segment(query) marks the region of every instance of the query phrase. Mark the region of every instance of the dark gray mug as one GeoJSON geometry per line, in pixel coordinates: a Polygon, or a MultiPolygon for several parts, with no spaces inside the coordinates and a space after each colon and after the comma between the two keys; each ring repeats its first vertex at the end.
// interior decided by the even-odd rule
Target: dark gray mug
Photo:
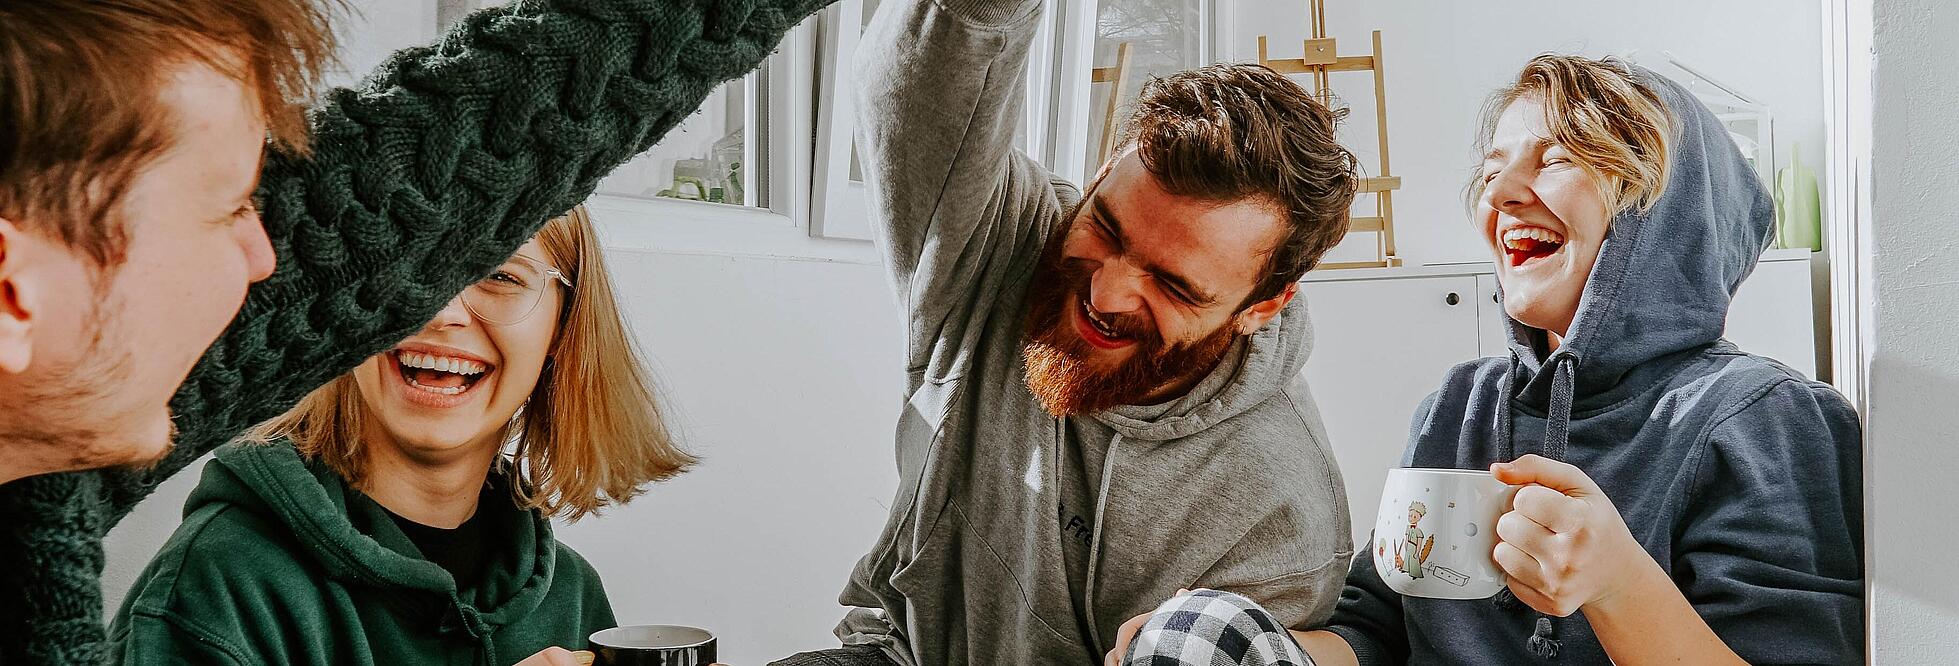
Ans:
{"type": "Polygon", "coordinates": [[[595,656],[594,666],[707,666],[717,660],[717,642],[712,633],[698,628],[673,625],[632,625],[597,631],[588,638],[595,656]]]}

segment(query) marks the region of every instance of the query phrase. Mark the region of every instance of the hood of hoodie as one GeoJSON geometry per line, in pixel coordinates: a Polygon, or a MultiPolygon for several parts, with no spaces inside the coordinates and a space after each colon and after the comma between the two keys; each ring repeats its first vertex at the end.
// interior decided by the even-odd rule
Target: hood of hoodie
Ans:
{"type": "Polygon", "coordinates": [[[1296,297],[1262,328],[1232,344],[1215,368],[1182,396],[1170,402],[1153,406],[1121,406],[1093,415],[1094,419],[1112,428],[1124,439],[1159,441],[1186,437],[1251,409],[1285,387],[1302,370],[1311,352],[1313,332],[1304,297],[1296,297]]]}
{"type": "Polygon", "coordinates": [[[494,511],[486,524],[491,542],[511,545],[502,557],[492,559],[482,584],[475,590],[459,591],[452,576],[439,566],[423,558],[380,505],[349,487],[339,476],[321,464],[303,459],[291,445],[282,442],[267,444],[239,443],[220,448],[211,463],[220,473],[208,473],[186,502],[185,516],[211,504],[231,504],[285,525],[304,546],[304,555],[317,562],[329,578],[347,587],[370,588],[452,605],[467,622],[503,626],[533,611],[547,594],[557,558],[549,522],[535,512],[518,509],[512,502],[487,500],[509,496],[501,476],[494,474],[477,511],[494,511]]]}
{"type": "MultiPolygon", "coordinates": [[[[1538,343],[1544,333],[1511,319],[1508,324],[1513,362],[1510,387],[1526,406],[1547,410],[1550,422],[1543,453],[1561,458],[1564,442],[1559,440],[1574,403],[1609,402],[1646,384],[1639,376],[1661,370],[1654,361],[1709,345],[1721,339],[1731,298],[1770,242],[1774,207],[1765,187],[1713,113],[1677,82],[1635,66],[1635,75],[1661,98],[1674,122],[1666,191],[1649,210],[1628,209],[1615,217],[1588,278],[1571,328],[1558,349],[1546,355],[1538,343]]],[[[1498,425],[1507,439],[1509,428],[1498,425]]]]}

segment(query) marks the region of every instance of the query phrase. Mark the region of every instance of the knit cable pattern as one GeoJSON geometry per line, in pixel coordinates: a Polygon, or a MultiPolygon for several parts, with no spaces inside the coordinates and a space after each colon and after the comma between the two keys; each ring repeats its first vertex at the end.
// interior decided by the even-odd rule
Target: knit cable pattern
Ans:
{"type": "Polygon", "coordinates": [[[492,271],[547,221],[589,197],[601,177],[651,146],[690,114],[718,84],[753,71],[791,28],[832,0],[524,0],[469,16],[434,45],[399,51],[355,89],[334,90],[311,116],[315,153],[309,158],[269,155],[258,192],[264,224],[279,260],[275,275],[252,288],[239,315],[194,369],[171,403],[178,434],[174,451],[152,469],[79,472],[30,478],[0,487],[0,664],[82,664],[109,660],[101,618],[102,536],[164,479],[256,423],[282,413],[305,394],[414,333],[464,287],[492,271]]]}

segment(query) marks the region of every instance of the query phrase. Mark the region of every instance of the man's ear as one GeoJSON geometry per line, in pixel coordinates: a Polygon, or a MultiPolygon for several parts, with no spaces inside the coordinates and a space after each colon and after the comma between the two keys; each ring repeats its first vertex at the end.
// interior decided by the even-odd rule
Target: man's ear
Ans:
{"type": "Polygon", "coordinates": [[[1280,313],[1283,309],[1297,294],[1298,283],[1290,283],[1276,296],[1253,304],[1240,313],[1237,326],[1239,335],[1249,335],[1257,331],[1280,313]]]}
{"type": "Polygon", "coordinates": [[[0,374],[19,374],[25,372],[32,358],[32,326],[35,311],[34,292],[25,276],[27,241],[24,231],[8,219],[0,217],[0,374]]]}

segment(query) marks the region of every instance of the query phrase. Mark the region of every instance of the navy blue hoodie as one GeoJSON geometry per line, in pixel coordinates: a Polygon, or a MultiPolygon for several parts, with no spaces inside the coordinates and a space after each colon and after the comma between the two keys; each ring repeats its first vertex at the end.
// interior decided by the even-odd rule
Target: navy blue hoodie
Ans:
{"type": "MultiPolygon", "coordinates": [[[[1769,358],[1749,354],[1721,338],[1731,297],[1767,246],[1773,217],[1771,200],[1714,115],[1679,85],[1643,69],[1637,73],[1666,103],[1676,125],[1669,182],[1656,206],[1618,214],[1592,269],[1567,339],[1548,355],[1544,332],[1510,320],[1510,355],[1458,364],[1416,412],[1404,466],[1479,469],[1532,452],[1573,463],[1597,481],[1621,513],[1633,534],[1725,643],[1750,663],[1862,663],[1860,425],[1851,407],[1839,393],[1769,358]]],[[[1465,601],[1404,598],[1385,587],[1367,557],[1357,557],[1330,628],[1351,644],[1362,663],[1608,663],[1607,657],[1581,613],[1566,618],[1544,617],[1504,591],[1494,599],[1465,601]]]]}

